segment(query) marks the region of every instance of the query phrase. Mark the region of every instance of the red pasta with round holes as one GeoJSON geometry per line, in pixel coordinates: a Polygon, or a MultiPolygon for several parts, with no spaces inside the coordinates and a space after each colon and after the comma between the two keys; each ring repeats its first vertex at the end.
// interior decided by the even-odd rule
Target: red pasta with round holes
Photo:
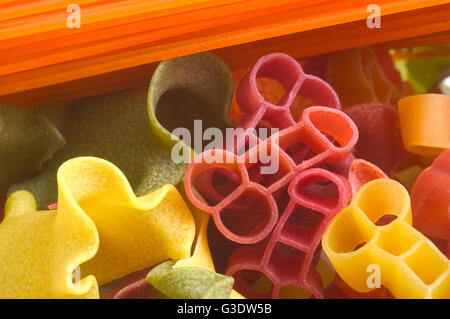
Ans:
{"type": "Polygon", "coordinates": [[[308,290],[315,298],[323,298],[323,288],[320,276],[315,267],[311,267],[313,257],[323,234],[329,222],[334,215],[347,205],[351,197],[351,188],[347,179],[341,176],[319,168],[311,168],[299,172],[288,186],[289,202],[280,217],[270,237],[263,247],[254,247],[246,246],[236,249],[230,257],[226,274],[232,276],[236,279],[235,288],[245,296],[249,298],[263,298],[268,297],[277,298],[282,287],[295,286],[308,290]],[[243,278],[245,271],[256,271],[268,277],[272,283],[270,293],[264,295],[253,290],[252,284],[243,278]],[[311,186],[317,186],[313,189],[307,189],[311,186]]]}

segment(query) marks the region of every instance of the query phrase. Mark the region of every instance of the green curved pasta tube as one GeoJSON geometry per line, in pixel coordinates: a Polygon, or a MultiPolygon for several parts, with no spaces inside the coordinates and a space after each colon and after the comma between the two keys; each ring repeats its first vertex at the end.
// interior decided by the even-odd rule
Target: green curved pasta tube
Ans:
{"type": "Polygon", "coordinates": [[[35,115],[32,110],[19,107],[5,105],[0,107],[0,193],[6,190],[9,185],[31,177],[35,174],[39,172],[45,162],[51,158],[66,142],[58,130],[50,121],[43,117],[35,115]]]}
{"type": "Polygon", "coordinates": [[[151,270],[146,277],[148,282],[154,287],[167,296],[174,299],[224,299],[229,298],[231,293],[234,282],[234,278],[223,275],[202,268],[192,267],[173,267],[176,261],[168,261],[159,265],[151,270]]]}
{"type": "MultiPolygon", "coordinates": [[[[166,184],[178,184],[182,179],[187,163],[175,163],[171,157],[172,147],[180,141],[169,133],[176,127],[192,128],[194,119],[201,119],[205,129],[208,125],[221,128],[228,125],[228,108],[231,102],[234,84],[232,74],[224,62],[212,54],[203,53],[164,61],[157,68],[152,78],[149,90],[143,88],[76,101],[66,108],[60,124],[67,144],[53,157],[36,177],[12,186],[8,191],[27,190],[35,196],[38,208],[42,209],[57,201],[56,171],[59,166],[68,159],[80,156],[94,156],[110,161],[123,171],[137,196],[150,192],[166,184]]],[[[183,144],[187,151],[193,153],[187,145],[183,144]]]]}

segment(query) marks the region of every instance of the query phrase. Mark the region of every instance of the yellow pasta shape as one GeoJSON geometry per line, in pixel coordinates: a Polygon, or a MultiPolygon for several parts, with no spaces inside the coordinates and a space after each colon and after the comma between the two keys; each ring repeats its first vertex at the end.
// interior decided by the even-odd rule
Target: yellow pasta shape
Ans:
{"type": "Polygon", "coordinates": [[[98,284],[103,284],[130,273],[161,262],[168,259],[188,259],[195,234],[195,223],[191,213],[177,189],[172,185],[166,185],[151,193],[140,197],[135,196],[125,176],[116,166],[104,160],[92,157],[80,157],[65,162],[59,169],[57,174],[58,188],[58,209],[54,211],[36,211],[36,203],[34,197],[26,191],[17,191],[10,195],[5,205],[5,218],[0,224],[0,298],[98,298],[98,284]],[[72,272],[78,273],[81,279],[73,284],[72,272]]]}
{"type": "Polygon", "coordinates": [[[411,226],[412,222],[411,206],[408,192],[400,183],[389,179],[376,179],[362,186],[354,196],[351,204],[336,215],[329,225],[322,239],[323,248],[340,277],[352,288],[359,292],[368,292],[376,288],[369,282],[371,269],[379,268],[380,282],[397,298],[450,298],[450,262],[429,239],[411,226]],[[383,215],[392,215],[396,219],[386,225],[377,226],[377,222],[383,215]]]}

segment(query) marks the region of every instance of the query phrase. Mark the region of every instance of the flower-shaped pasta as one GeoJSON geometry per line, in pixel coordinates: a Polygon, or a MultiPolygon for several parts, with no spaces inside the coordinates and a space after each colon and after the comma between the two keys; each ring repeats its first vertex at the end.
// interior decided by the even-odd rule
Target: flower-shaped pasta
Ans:
{"type": "Polygon", "coordinates": [[[279,190],[287,186],[297,173],[308,168],[328,163],[338,163],[349,155],[358,138],[357,126],[341,111],[325,107],[311,107],[304,110],[301,120],[296,124],[285,129],[252,147],[240,157],[229,151],[215,149],[201,153],[188,167],[184,178],[186,195],[196,208],[213,216],[215,224],[225,237],[236,242],[246,244],[259,242],[266,237],[273,228],[278,218],[278,211],[275,199],[279,190]],[[270,169],[273,164],[274,171],[264,173],[264,169],[270,169]],[[205,199],[206,203],[196,196],[196,191],[205,199]]]}
{"type": "Polygon", "coordinates": [[[236,99],[238,104],[241,109],[246,115],[237,126],[245,129],[249,127],[255,128],[261,120],[267,120],[272,126],[283,129],[296,123],[290,114],[290,107],[297,95],[301,95],[312,100],[314,105],[331,107],[340,109],[340,105],[339,98],[329,84],[315,76],[305,74],[297,61],[288,55],[281,53],[273,53],[260,58],[253,67],[241,80],[236,91],[236,99]],[[258,90],[257,83],[257,78],[272,78],[280,82],[286,92],[282,99],[276,104],[268,103],[258,90]]]}
{"type": "MultiPolygon", "coordinates": [[[[261,57],[252,68],[241,79],[236,89],[236,102],[239,106],[240,111],[245,114],[236,125],[235,128],[241,128],[245,130],[256,128],[261,121],[267,121],[272,127],[284,129],[295,124],[296,122],[291,114],[291,108],[297,96],[302,96],[312,101],[313,105],[341,109],[339,98],[331,86],[323,80],[313,75],[305,74],[301,66],[294,58],[282,53],[273,53],[261,57]],[[267,101],[259,90],[257,80],[261,78],[268,78],[276,81],[280,83],[285,92],[284,96],[275,104],[267,101]]],[[[239,149],[245,141],[238,137],[234,144],[239,149]]]]}

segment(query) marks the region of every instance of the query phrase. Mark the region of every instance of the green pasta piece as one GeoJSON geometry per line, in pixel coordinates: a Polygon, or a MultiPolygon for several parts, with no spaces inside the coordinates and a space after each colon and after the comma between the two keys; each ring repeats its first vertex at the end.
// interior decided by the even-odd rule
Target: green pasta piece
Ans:
{"type": "Polygon", "coordinates": [[[35,115],[31,109],[6,105],[0,107],[0,192],[4,192],[12,184],[30,178],[40,170],[45,162],[51,158],[64,145],[65,141],[63,137],[58,130],[50,121],[43,117],[35,115]]]}
{"type": "MultiPolygon", "coordinates": [[[[85,99],[73,102],[70,106],[64,109],[64,115],[56,117],[66,140],[66,145],[46,164],[40,174],[29,180],[13,185],[7,192],[23,189],[30,191],[36,197],[38,208],[43,210],[47,205],[57,202],[56,172],[59,166],[68,159],[80,156],[95,156],[112,162],[125,174],[137,196],[146,194],[168,183],[177,184],[182,180],[187,163],[175,163],[171,157],[172,147],[180,141],[169,133],[176,127],[192,128],[194,119],[202,119],[204,128],[211,126],[222,128],[228,126],[228,109],[232,98],[234,81],[231,72],[223,61],[208,52],[164,61],[157,68],[152,78],[149,89],[143,88],[85,99]]],[[[187,145],[183,144],[187,151],[192,154],[192,150],[187,145]]],[[[53,113],[43,109],[46,114],[53,113]]]]}
{"type": "MultiPolygon", "coordinates": [[[[396,66],[400,71],[404,80],[406,80],[410,82],[414,88],[417,94],[423,94],[438,88],[439,82],[445,78],[450,73],[450,56],[446,56],[428,57],[409,60],[400,60],[395,63],[396,66]]],[[[413,49],[413,52],[424,52],[448,48],[450,47],[450,45],[444,45],[442,46],[436,46],[418,47],[413,49]]]]}
{"type": "Polygon", "coordinates": [[[177,299],[229,299],[234,282],[234,278],[223,275],[202,268],[192,267],[179,267],[173,268],[175,261],[167,261],[152,269],[147,275],[147,281],[158,290],[170,298],[177,299]]]}

